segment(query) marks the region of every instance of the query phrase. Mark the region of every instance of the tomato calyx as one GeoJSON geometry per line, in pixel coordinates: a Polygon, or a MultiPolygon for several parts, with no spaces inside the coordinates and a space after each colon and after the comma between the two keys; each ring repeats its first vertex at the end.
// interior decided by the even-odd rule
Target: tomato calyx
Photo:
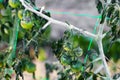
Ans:
{"type": "Polygon", "coordinates": [[[75,56],[79,57],[82,56],[83,52],[83,51],[80,47],[76,47],[78,48],[73,49],[73,51],[75,55],[75,56]]]}

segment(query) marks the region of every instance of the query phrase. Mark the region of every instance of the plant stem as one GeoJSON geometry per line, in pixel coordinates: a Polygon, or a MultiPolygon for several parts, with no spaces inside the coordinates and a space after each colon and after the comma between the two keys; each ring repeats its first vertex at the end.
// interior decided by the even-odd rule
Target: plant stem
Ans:
{"type": "Polygon", "coordinates": [[[40,11],[40,12],[36,10],[31,6],[29,6],[31,5],[23,0],[20,0],[20,1],[25,8],[30,11],[34,13],[43,18],[44,18],[52,23],[61,25],[67,28],[69,28],[74,29],[87,36],[87,37],[96,38],[96,35],[87,31],[86,31],[82,29],[80,29],[72,25],[68,25],[67,23],[57,20],[54,19],[47,16],[40,11]]]}
{"type": "Polygon", "coordinates": [[[96,74],[100,72],[104,67],[103,65],[99,65],[101,66],[97,68],[94,72],[96,74]]]}
{"type": "Polygon", "coordinates": [[[103,64],[107,77],[111,80],[111,76],[110,72],[108,68],[107,62],[106,62],[104,53],[103,48],[102,41],[103,37],[103,33],[105,22],[104,23],[100,25],[100,28],[98,32],[97,45],[98,43],[99,52],[103,62],[103,64]]]}
{"type": "Polygon", "coordinates": [[[105,59],[105,56],[103,50],[102,40],[100,40],[99,39],[98,44],[100,55],[101,57],[103,62],[104,68],[108,77],[111,79],[111,75],[109,70],[108,67],[107,63],[105,59]]]}
{"type": "MultiPolygon", "coordinates": [[[[94,73],[95,74],[99,73],[101,70],[102,69],[105,67],[103,65],[99,65],[101,66],[95,70],[94,73]]],[[[92,74],[89,78],[86,79],[88,80],[92,80],[93,76],[92,74]]]]}
{"type": "MultiPolygon", "coordinates": [[[[29,40],[25,47],[25,48],[29,45],[32,40],[34,40],[34,38],[36,38],[38,36],[41,29],[41,27],[36,34],[29,40]]],[[[42,27],[43,31],[47,26],[48,28],[48,24],[49,26],[51,22],[49,21],[42,27]]]]}
{"type": "MultiPolygon", "coordinates": [[[[64,26],[64,27],[76,30],[88,37],[95,39],[98,45],[99,50],[101,58],[102,58],[104,69],[105,67],[106,75],[111,79],[110,71],[109,71],[107,63],[105,59],[105,56],[103,50],[102,40],[105,35],[103,36],[104,23],[103,26],[100,26],[99,30],[97,35],[89,32],[82,29],[80,29],[70,24],[69,26],[67,23],[57,20],[54,19],[49,17],[42,13],[42,11],[40,11],[40,12],[36,10],[28,3],[24,0],[20,0],[20,1],[25,8],[30,11],[45,19],[51,22],[52,23],[64,26]]],[[[112,0],[107,0],[107,3],[110,3],[111,1],[112,0]]]]}

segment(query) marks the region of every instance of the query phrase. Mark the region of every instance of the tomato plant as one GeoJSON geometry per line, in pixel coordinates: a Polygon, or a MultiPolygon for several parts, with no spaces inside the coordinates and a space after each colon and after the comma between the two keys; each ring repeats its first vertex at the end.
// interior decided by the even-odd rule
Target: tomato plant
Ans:
{"type": "Polygon", "coordinates": [[[96,32],[97,33],[91,33],[82,29],[80,29],[68,23],[62,22],[54,19],[50,17],[50,12],[44,10],[43,11],[44,7],[38,8],[35,5],[35,1],[33,0],[0,0],[0,44],[4,43],[5,46],[0,47],[0,79],[10,80],[12,75],[12,72],[15,72],[16,76],[16,80],[20,80],[19,79],[20,76],[24,80],[24,77],[23,72],[26,71],[33,74],[33,78],[35,79],[35,76],[36,66],[32,61],[36,59],[40,60],[42,61],[47,60],[46,53],[42,47],[49,46],[52,50],[53,53],[59,62],[59,64],[55,64],[47,62],[45,62],[46,72],[46,78],[49,79],[50,77],[50,73],[52,73],[55,69],[58,73],[58,80],[95,80],[99,79],[104,80],[112,80],[114,79],[119,80],[119,73],[111,76],[110,72],[108,68],[109,59],[112,59],[117,62],[120,58],[119,54],[120,52],[119,45],[120,47],[120,1],[118,0],[109,0],[111,1],[106,0],[100,1],[102,0],[96,0],[96,7],[98,11],[100,14],[98,22],[100,26],[96,32]],[[50,25],[51,23],[55,23],[70,28],[64,32],[64,36],[60,38],[62,39],[51,41],[50,38],[50,34],[51,30],[50,25]],[[101,63],[105,65],[102,65],[105,70],[106,71],[100,72],[101,66],[95,71],[94,69],[96,65],[100,65],[98,64],[101,63]],[[104,28],[105,24],[111,28],[108,32],[104,31],[103,32],[104,28]],[[98,63],[94,63],[97,62],[98,60],[98,63]],[[91,41],[90,43],[88,42],[91,41]]]}
{"type": "MultiPolygon", "coordinates": [[[[50,28],[48,24],[48,28],[42,29],[42,25],[43,27],[47,22],[47,20],[46,20],[41,17],[37,17],[37,15],[29,11],[24,8],[19,0],[6,0],[2,1],[0,0],[0,43],[5,43],[6,46],[2,48],[0,48],[0,74],[3,73],[3,75],[0,75],[0,79],[4,79],[10,80],[13,73],[15,70],[16,76],[16,80],[20,79],[18,78],[20,77],[24,78],[23,73],[25,71],[29,72],[27,73],[31,73],[34,75],[36,69],[36,65],[31,61],[37,57],[37,55],[42,54],[40,53],[39,52],[39,48],[41,48],[42,47],[44,43],[46,43],[45,39],[49,38],[50,30],[50,28]],[[10,72],[9,74],[9,68],[11,73],[12,70],[12,75],[10,72]],[[7,69],[8,71],[7,73],[6,71],[7,69]],[[42,41],[41,39],[42,37],[42,41]],[[45,37],[46,36],[48,37],[45,37]]],[[[50,17],[50,13],[48,12],[44,12],[45,15],[50,17]]]]}

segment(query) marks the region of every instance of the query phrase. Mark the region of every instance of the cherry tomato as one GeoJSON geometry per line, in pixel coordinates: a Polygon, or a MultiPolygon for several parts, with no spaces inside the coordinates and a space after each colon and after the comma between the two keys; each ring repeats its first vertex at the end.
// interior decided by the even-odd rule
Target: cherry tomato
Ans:
{"type": "Polygon", "coordinates": [[[63,46],[64,50],[67,51],[71,51],[72,48],[72,44],[69,42],[65,42],[63,46]]]}
{"type": "Polygon", "coordinates": [[[17,8],[18,7],[20,3],[19,4],[19,0],[9,0],[9,2],[8,2],[11,7],[13,8],[17,8]]]}
{"type": "Polygon", "coordinates": [[[19,10],[18,13],[18,18],[21,19],[22,19],[23,15],[23,10],[19,10]]]}
{"type": "Polygon", "coordinates": [[[70,51],[70,50],[65,44],[63,47],[65,51],[70,51]]]}
{"type": "Polygon", "coordinates": [[[21,31],[18,33],[18,39],[22,39],[24,37],[25,33],[21,31]]]}
{"type": "Polygon", "coordinates": [[[73,72],[80,72],[82,70],[83,66],[81,62],[79,61],[75,61],[71,64],[71,68],[73,72]]]}
{"type": "Polygon", "coordinates": [[[33,26],[33,22],[31,21],[28,22],[24,20],[21,20],[21,27],[25,29],[31,29],[33,26]]]}
{"type": "Polygon", "coordinates": [[[31,73],[35,72],[36,68],[36,65],[34,63],[30,62],[28,62],[27,64],[26,62],[25,70],[30,73],[31,73]]]}
{"type": "Polygon", "coordinates": [[[68,55],[63,54],[60,59],[61,63],[65,66],[70,64],[71,62],[70,57],[66,56],[68,55]]]}

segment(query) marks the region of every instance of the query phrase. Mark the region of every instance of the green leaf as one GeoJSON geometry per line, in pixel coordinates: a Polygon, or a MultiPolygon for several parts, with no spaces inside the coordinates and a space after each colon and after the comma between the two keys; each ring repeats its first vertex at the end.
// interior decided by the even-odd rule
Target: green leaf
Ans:
{"type": "Polygon", "coordinates": [[[99,0],[95,0],[96,4],[96,8],[97,8],[99,13],[101,13],[103,9],[102,2],[99,0]]]}
{"type": "Polygon", "coordinates": [[[5,68],[5,70],[4,75],[8,75],[7,74],[11,76],[13,74],[14,70],[13,69],[5,68]]]}
{"type": "Polygon", "coordinates": [[[102,13],[100,24],[104,23],[104,22],[106,18],[106,10],[104,9],[102,13]]]}
{"type": "Polygon", "coordinates": [[[107,13],[107,17],[110,18],[110,17],[114,11],[115,10],[114,6],[110,5],[109,7],[108,5],[107,13]]]}
{"type": "Polygon", "coordinates": [[[119,41],[115,41],[112,45],[109,51],[110,57],[112,57],[114,61],[116,61],[120,59],[120,54],[119,56],[120,52],[120,42],[119,41]]]}

